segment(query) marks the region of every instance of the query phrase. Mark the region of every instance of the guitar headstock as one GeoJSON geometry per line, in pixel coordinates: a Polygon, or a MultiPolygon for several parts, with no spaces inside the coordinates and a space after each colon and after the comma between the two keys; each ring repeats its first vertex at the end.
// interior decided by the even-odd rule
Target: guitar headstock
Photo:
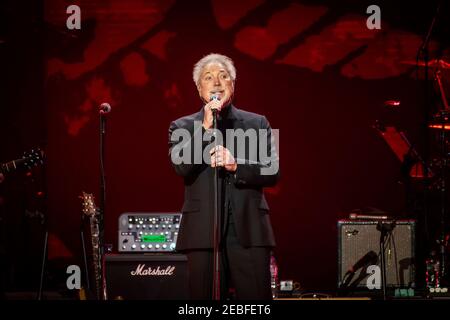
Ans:
{"type": "Polygon", "coordinates": [[[33,167],[43,164],[44,158],[44,154],[42,150],[38,148],[37,148],[26,152],[25,151],[22,157],[23,163],[23,164],[26,168],[30,170],[33,167]]]}
{"type": "Polygon", "coordinates": [[[81,196],[80,197],[82,200],[82,208],[83,214],[87,215],[88,216],[93,216],[97,213],[93,194],[87,193],[83,191],[81,196]]]}

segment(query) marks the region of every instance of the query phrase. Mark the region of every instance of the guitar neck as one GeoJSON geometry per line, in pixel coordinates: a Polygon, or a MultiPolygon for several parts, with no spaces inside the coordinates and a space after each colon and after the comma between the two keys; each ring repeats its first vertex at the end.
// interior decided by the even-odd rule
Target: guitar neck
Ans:
{"type": "Polygon", "coordinates": [[[96,293],[98,300],[103,300],[102,291],[103,291],[103,287],[102,254],[103,256],[102,247],[102,240],[100,235],[99,224],[96,214],[90,217],[91,242],[92,248],[93,258],[94,276],[96,293]]]}
{"type": "Polygon", "coordinates": [[[12,172],[16,170],[22,166],[25,161],[24,159],[17,159],[15,160],[0,164],[0,173],[7,173],[12,172]]]}

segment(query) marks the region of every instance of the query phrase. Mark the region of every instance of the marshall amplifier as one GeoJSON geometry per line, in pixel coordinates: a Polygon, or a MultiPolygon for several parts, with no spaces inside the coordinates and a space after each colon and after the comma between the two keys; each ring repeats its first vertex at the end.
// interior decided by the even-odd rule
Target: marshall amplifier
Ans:
{"type": "Polygon", "coordinates": [[[107,254],[104,257],[104,269],[105,275],[107,299],[112,300],[176,300],[178,299],[183,300],[188,299],[188,278],[187,259],[186,255],[174,254],[107,254]]]}
{"type": "MultiPolygon", "coordinates": [[[[337,224],[338,230],[338,286],[341,288],[367,288],[367,280],[369,275],[367,271],[368,266],[373,265],[377,265],[381,268],[380,249],[380,232],[377,228],[378,222],[365,220],[339,220],[337,224]]],[[[414,287],[415,283],[415,270],[414,266],[415,248],[415,220],[397,220],[391,233],[386,236],[385,247],[386,283],[387,287],[414,287]]]]}

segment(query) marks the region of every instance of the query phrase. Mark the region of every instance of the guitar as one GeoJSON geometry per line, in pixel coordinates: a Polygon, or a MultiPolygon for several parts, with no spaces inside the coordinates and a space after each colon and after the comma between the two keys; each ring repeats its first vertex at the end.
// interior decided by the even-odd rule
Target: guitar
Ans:
{"type": "Polygon", "coordinates": [[[29,170],[33,167],[43,164],[44,158],[43,160],[44,152],[38,148],[37,149],[33,149],[24,153],[22,157],[18,159],[3,163],[0,163],[0,172],[1,174],[5,173],[9,173],[19,169],[24,168],[29,170]]]}
{"type": "Polygon", "coordinates": [[[103,242],[101,238],[100,231],[99,212],[95,205],[93,195],[83,191],[81,197],[80,197],[83,201],[82,207],[83,214],[89,218],[90,226],[91,247],[92,251],[92,261],[94,274],[95,290],[96,296],[98,300],[106,300],[106,289],[104,285],[103,273],[102,266],[102,259],[103,255],[102,244],[103,242]]]}

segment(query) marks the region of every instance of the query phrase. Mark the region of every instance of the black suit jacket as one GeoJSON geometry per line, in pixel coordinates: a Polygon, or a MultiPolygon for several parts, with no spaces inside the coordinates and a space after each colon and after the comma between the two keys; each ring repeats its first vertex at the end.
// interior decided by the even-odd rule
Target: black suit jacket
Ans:
{"type": "MultiPolygon", "coordinates": [[[[238,164],[236,174],[229,174],[229,194],[237,236],[241,245],[245,247],[256,246],[276,246],[269,216],[269,207],[263,193],[263,188],[275,185],[279,179],[278,158],[270,125],[264,116],[238,109],[230,104],[226,118],[218,122],[227,121],[227,128],[248,130],[253,128],[257,134],[259,129],[267,129],[268,133],[266,137],[267,153],[270,157],[269,161],[262,161],[252,148],[246,146],[246,158],[239,160],[244,163],[238,164]],[[269,175],[261,175],[261,168],[276,167],[276,173],[269,175]]],[[[190,150],[191,154],[190,163],[175,164],[171,161],[176,173],[184,178],[185,192],[185,197],[182,211],[183,215],[177,243],[177,250],[209,248],[213,247],[214,191],[213,187],[214,170],[202,160],[202,164],[194,163],[194,144],[198,144],[199,140],[194,141],[194,128],[201,137],[205,131],[202,126],[204,112],[203,108],[198,112],[178,119],[172,122],[169,129],[169,159],[174,148],[184,146],[183,150],[190,150]],[[172,136],[176,129],[185,129],[185,134],[189,133],[189,139],[183,139],[172,136]],[[195,128],[194,121],[198,122],[195,128]]],[[[210,143],[204,141],[201,146],[202,150],[210,143]]],[[[233,154],[237,159],[236,150],[233,154]]],[[[222,185],[222,178],[218,185],[222,185]]],[[[182,151],[177,154],[184,155],[182,151]]],[[[223,177],[223,173],[218,176],[223,177]]]]}

